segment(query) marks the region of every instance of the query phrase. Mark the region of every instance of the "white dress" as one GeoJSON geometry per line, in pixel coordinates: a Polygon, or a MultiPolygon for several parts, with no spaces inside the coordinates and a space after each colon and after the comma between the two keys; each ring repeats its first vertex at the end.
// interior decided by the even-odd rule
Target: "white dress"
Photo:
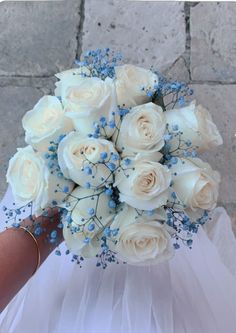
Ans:
{"type": "MultiPolygon", "coordinates": [[[[97,268],[93,260],[85,261],[82,268],[70,261],[68,256],[64,255],[60,257],[52,253],[36,274],[29,281],[16,296],[0,316],[0,333],[236,333],[236,241],[232,232],[230,220],[224,208],[217,208],[213,213],[213,221],[209,223],[207,232],[201,228],[196,236],[192,251],[183,246],[177,251],[173,259],[168,262],[156,266],[144,267],[138,267],[122,264],[112,264],[106,269],[97,268]]],[[[12,200],[10,190],[1,203],[9,206],[12,200]]],[[[2,210],[0,214],[1,228],[4,229],[2,210]]],[[[65,244],[60,247],[64,253],[65,244]]]]}

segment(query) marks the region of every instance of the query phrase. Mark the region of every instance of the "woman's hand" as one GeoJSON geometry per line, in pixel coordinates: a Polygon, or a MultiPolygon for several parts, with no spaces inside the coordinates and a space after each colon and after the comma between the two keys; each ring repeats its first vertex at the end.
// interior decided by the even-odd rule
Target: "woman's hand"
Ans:
{"type": "Polygon", "coordinates": [[[32,219],[28,218],[22,221],[21,226],[29,228],[29,230],[33,229],[33,224],[39,223],[43,230],[42,234],[39,236],[35,236],[37,244],[29,233],[22,228],[9,228],[0,234],[0,313],[15,295],[19,291],[32,275],[37,267],[38,263],[38,250],[40,253],[40,265],[48,256],[63,240],[62,229],[56,227],[60,222],[60,217],[59,208],[49,208],[47,216],[42,216],[32,219]],[[49,242],[49,236],[53,230],[57,230],[57,240],[54,244],[49,242]]]}

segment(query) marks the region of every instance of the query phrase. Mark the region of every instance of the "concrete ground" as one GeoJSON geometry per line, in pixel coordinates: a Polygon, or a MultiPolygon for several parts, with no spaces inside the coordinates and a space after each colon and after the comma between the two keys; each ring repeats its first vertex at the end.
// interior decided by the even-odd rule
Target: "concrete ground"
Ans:
{"type": "Polygon", "coordinates": [[[55,80],[53,75],[57,72],[69,68],[82,51],[99,47],[107,47],[122,52],[126,61],[146,67],[152,65],[172,77],[189,82],[194,89],[196,99],[210,110],[224,140],[223,146],[208,154],[206,158],[222,175],[221,193],[219,198],[220,204],[226,207],[236,225],[236,56],[236,3],[222,2],[199,3],[113,0],[67,0],[63,1],[6,1],[0,3],[0,159],[1,163],[0,176],[0,199],[6,190],[5,174],[8,160],[15,152],[17,147],[24,145],[24,135],[21,125],[21,118],[26,111],[32,108],[39,98],[46,93],[52,93],[55,80]]]}

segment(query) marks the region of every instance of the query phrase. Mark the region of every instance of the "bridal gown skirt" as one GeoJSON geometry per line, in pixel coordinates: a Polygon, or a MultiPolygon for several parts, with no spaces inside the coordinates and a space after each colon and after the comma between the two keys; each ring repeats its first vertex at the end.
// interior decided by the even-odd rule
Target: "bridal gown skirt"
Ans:
{"type": "MultiPolygon", "coordinates": [[[[177,252],[172,260],[156,266],[139,267],[122,264],[112,264],[105,270],[96,267],[94,260],[85,260],[82,268],[71,262],[69,257],[64,254],[65,244],[60,245],[62,256],[57,256],[53,253],[10,303],[0,316],[0,333],[236,333],[236,242],[231,227],[230,219],[223,208],[217,208],[213,213],[213,221],[209,223],[207,230],[200,229],[195,238],[192,251],[183,246],[177,252]]],[[[9,190],[2,203],[9,206],[12,200],[9,190]]],[[[3,222],[3,214],[0,212],[0,221],[3,222]]],[[[5,228],[2,222],[1,229],[5,228]]]]}

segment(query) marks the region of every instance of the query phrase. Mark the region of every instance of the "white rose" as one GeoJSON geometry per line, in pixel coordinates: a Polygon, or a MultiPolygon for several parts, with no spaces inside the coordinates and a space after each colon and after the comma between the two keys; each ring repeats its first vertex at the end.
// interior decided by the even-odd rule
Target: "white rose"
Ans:
{"type": "Polygon", "coordinates": [[[107,126],[101,129],[101,136],[110,137],[114,131],[114,127],[109,125],[112,121],[118,122],[117,103],[115,87],[113,80],[107,77],[104,81],[96,77],[86,77],[70,74],[61,76],[60,80],[55,91],[55,95],[61,96],[64,107],[67,115],[73,122],[75,129],[79,131],[82,134],[87,135],[95,132],[94,123],[98,123],[103,116],[106,120],[107,126]]]}
{"type": "Polygon", "coordinates": [[[160,207],[166,204],[168,197],[168,191],[171,181],[171,174],[167,167],[157,162],[144,159],[138,156],[137,158],[125,158],[121,163],[122,169],[118,169],[115,175],[115,184],[120,192],[120,201],[125,202],[131,206],[139,209],[150,210],[160,207]]]}
{"type": "Polygon", "coordinates": [[[73,180],[75,183],[84,187],[88,186],[88,182],[93,187],[101,187],[113,182],[113,173],[117,168],[119,164],[119,156],[111,142],[104,139],[82,138],[78,132],[70,132],[60,143],[58,149],[58,159],[61,170],[65,177],[73,180]]]}
{"type": "Polygon", "coordinates": [[[123,119],[120,127],[120,131],[115,133],[112,140],[116,143],[116,147],[120,152],[121,150],[123,155],[131,155],[134,153],[142,153],[155,152],[160,150],[164,145],[164,135],[166,128],[166,119],[161,107],[158,106],[152,103],[149,103],[132,108],[128,114],[123,119]]]}
{"type": "Polygon", "coordinates": [[[145,103],[151,100],[151,97],[148,97],[146,92],[147,88],[152,93],[154,89],[154,86],[158,84],[158,78],[156,74],[149,70],[139,67],[132,65],[127,64],[125,65],[115,67],[116,83],[116,88],[118,103],[118,105],[127,107],[132,107],[141,104],[145,103]]]}
{"type": "Polygon", "coordinates": [[[86,257],[92,257],[98,254],[99,250],[101,251],[100,243],[101,243],[99,235],[103,232],[104,228],[111,222],[114,217],[115,211],[114,209],[109,207],[109,197],[105,194],[104,189],[94,190],[77,187],[71,194],[63,206],[68,210],[67,218],[63,222],[63,233],[67,247],[74,254],[81,254],[86,257]]]}
{"type": "Polygon", "coordinates": [[[162,210],[156,211],[151,217],[146,214],[138,215],[135,209],[127,205],[125,205],[124,209],[115,217],[114,221],[111,225],[112,229],[118,228],[119,229],[117,242],[114,248],[114,250],[121,259],[130,264],[139,265],[147,265],[160,263],[169,259],[175,254],[171,240],[170,228],[165,223],[165,214],[162,210]]]}
{"type": "Polygon", "coordinates": [[[198,158],[190,159],[184,159],[180,158],[182,159],[178,159],[176,164],[172,164],[170,171],[172,172],[173,182],[172,188],[175,192],[182,203],[189,208],[194,211],[198,209],[211,210],[215,208],[216,206],[218,195],[220,179],[220,174],[216,171],[212,170],[211,166],[198,158]]]}
{"type": "Polygon", "coordinates": [[[39,151],[47,151],[50,145],[50,141],[55,141],[60,135],[65,134],[73,130],[72,121],[66,117],[65,117],[63,109],[61,104],[57,97],[53,96],[43,96],[39,101],[32,110],[27,112],[24,116],[22,120],[23,127],[25,131],[25,141],[39,151]]]}
{"type": "Polygon", "coordinates": [[[10,159],[7,174],[7,181],[11,186],[14,198],[17,204],[21,205],[25,205],[33,200],[33,205],[36,215],[39,215],[42,211],[42,209],[60,204],[64,200],[68,193],[72,191],[74,184],[70,181],[58,177],[56,173],[51,173],[45,160],[40,153],[36,153],[30,145],[26,147],[17,149],[17,153],[10,159]],[[67,188],[67,193],[64,193],[62,189],[67,188]]]}
{"type": "MultiPolygon", "coordinates": [[[[196,149],[200,152],[202,152],[222,144],[223,142],[222,138],[216,126],[213,121],[211,116],[209,112],[200,105],[196,106],[196,101],[192,101],[188,106],[182,108],[165,111],[167,121],[170,131],[172,131],[172,127],[177,125],[179,131],[184,132],[181,136],[182,144],[182,148],[186,148],[185,142],[190,140],[193,147],[200,147],[196,149]]],[[[179,147],[179,136],[174,135],[172,140],[169,142],[173,150],[179,147]]]]}

